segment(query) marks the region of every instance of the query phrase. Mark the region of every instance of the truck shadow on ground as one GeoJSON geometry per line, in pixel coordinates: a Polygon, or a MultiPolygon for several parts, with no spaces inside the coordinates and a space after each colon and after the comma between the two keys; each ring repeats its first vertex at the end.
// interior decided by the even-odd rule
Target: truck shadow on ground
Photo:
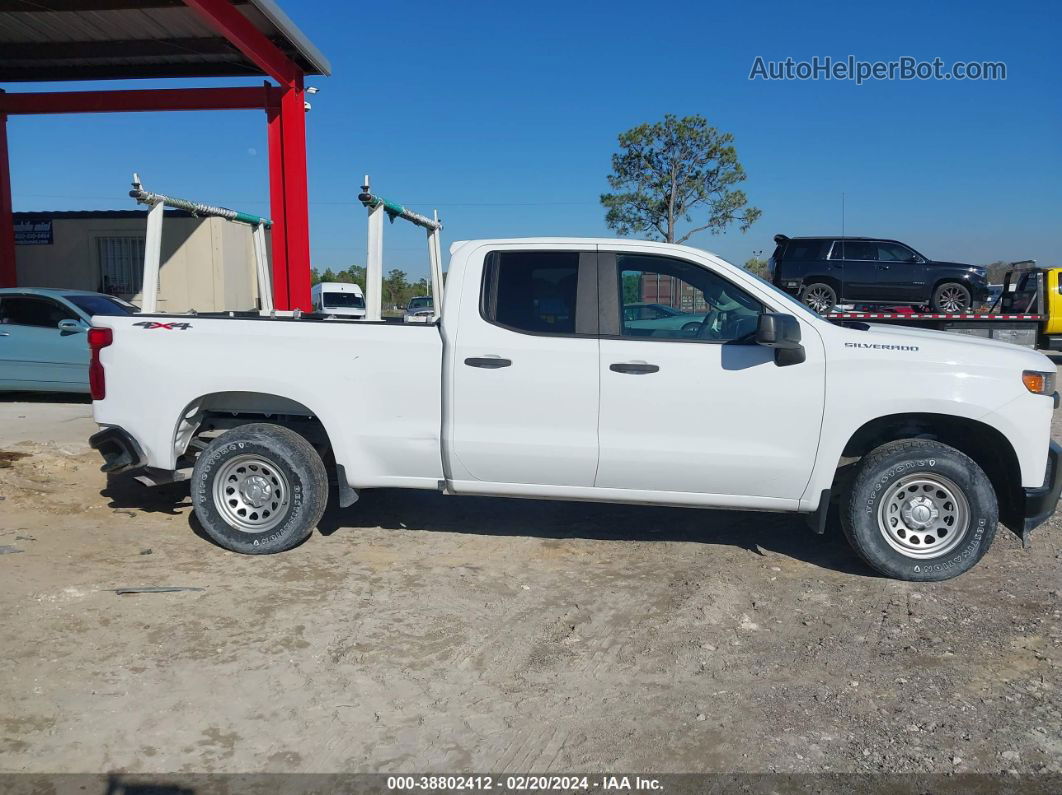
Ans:
{"type": "MultiPolygon", "coordinates": [[[[443,532],[498,537],[529,537],[554,540],[577,539],[604,541],[668,541],[739,547],[756,555],[778,554],[816,566],[846,574],[877,577],[850,549],[833,521],[823,536],[812,533],[802,516],[777,513],[486,497],[448,497],[435,492],[395,489],[364,490],[358,502],[347,508],[338,508],[334,491],[317,530],[324,537],[343,532],[356,533],[359,527],[378,527],[396,532],[411,531],[443,532]]],[[[187,481],[147,488],[126,474],[111,477],[101,493],[112,509],[176,515],[192,506],[187,481]]],[[[187,511],[190,527],[196,535],[212,544],[192,511],[187,511]]]]}
{"type": "Polygon", "coordinates": [[[151,487],[146,486],[136,481],[131,473],[107,476],[107,485],[99,494],[109,500],[107,507],[117,511],[126,510],[135,510],[150,513],[161,513],[178,516],[181,511],[192,507],[188,482],[184,481],[151,487]]]}
{"type": "Polygon", "coordinates": [[[317,529],[324,536],[359,527],[377,527],[397,531],[436,531],[487,536],[614,541],[667,541],[732,546],[763,556],[767,553],[779,554],[817,566],[848,574],[877,577],[849,548],[839,528],[831,525],[823,536],[812,532],[802,516],[776,513],[483,497],[447,497],[437,493],[410,490],[382,489],[363,492],[357,504],[341,510],[332,499],[317,529]]]}

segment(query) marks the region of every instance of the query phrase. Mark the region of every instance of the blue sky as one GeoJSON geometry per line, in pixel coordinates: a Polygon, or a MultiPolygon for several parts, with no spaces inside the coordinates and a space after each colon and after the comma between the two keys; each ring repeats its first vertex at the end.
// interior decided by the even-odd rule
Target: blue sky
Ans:
{"type": "MultiPolygon", "coordinates": [[[[379,193],[426,212],[438,207],[445,224],[443,244],[479,236],[609,235],[599,201],[618,132],[666,114],[702,114],[719,129],[731,132],[749,177],[743,188],[764,216],[746,233],[700,234],[689,242],[737,262],[773,247],[773,234],[839,233],[842,192],[846,194],[846,232],[900,238],[931,257],[972,262],[1034,258],[1042,264],[1062,264],[1062,100],[1057,43],[1062,29],[1062,4],[1052,2],[828,3],[582,2],[313,2],[281,0],[283,8],[333,63],[334,76],[309,80],[321,89],[308,116],[311,244],[315,267],[342,267],[364,261],[365,218],[355,199],[363,172],[369,172],[379,193]],[[754,59],[846,57],[869,61],[901,58],[1006,62],[1006,81],[764,82],[747,79],[754,59]]],[[[126,208],[129,173],[138,170],[147,188],[268,214],[266,135],[263,113],[237,112],[16,117],[8,121],[15,210],[126,208]]],[[[397,223],[385,236],[385,261],[419,276],[427,271],[422,232],[397,223]]],[[[42,90],[261,83],[257,80],[169,81],[33,86],[42,90]]]]}

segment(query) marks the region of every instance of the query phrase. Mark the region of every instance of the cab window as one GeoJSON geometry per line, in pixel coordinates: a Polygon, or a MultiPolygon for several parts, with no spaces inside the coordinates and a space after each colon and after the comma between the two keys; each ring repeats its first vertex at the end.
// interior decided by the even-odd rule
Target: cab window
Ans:
{"type": "Polygon", "coordinates": [[[59,322],[68,319],[79,319],[76,314],[55,302],[49,299],[29,296],[4,296],[0,301],[0,323],[6,324],[50,328],[57,328],[59,322]]]}
{"type": "MultiPolygon", "coordinates": [[[[486,260],[480,310],[488,322],[524,333],[574,335],[580,326],[578,314],[579,294],[580,252],[533,251],[529,252],[492,252],[486,260]]],[[[592,321],[597,318],[589,317],[582,320],[592,321]]]]}
{"type": "Polygon", "coordinates": [[[744,340],[754,334],[763,305],[724,278],[709,270],[685,261],[664,257],[619,254],[616,259],[617,283],[620,296],[621,336],[654,340],[685,340],[709,342],[730,342],[744,340]],[[651,316],[645,316],[637,309],[647,305],[660,308],[651,316]]]}

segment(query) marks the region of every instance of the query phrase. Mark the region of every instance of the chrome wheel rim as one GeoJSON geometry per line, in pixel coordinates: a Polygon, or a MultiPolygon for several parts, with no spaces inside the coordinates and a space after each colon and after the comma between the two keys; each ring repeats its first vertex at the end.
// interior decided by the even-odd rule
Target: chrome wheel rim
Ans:
{"type": "Polygon", "coordinates": [[[950,552],[958,546],[968,534],[970,521],[969,504],[963,492],[952,480],[935,473],[919,473],[905,476],[888,488],[879,505],[878,522],[881,533],[892,548],[904,556],[915,559],[935,558],[950,552]]]}
{"type": "Polygon", "coordinates": [[[223,464],[216,476],[213,485],[214,503],[222,517],[230,526],[247,533],[264,533],[276,527],[284,518],[290,498],[290,490],[287,478],[275,464],[257,455],[241,455],[223,464]]]}
{"type": "Polygon", "coordinates": [[[960,312],[967,308],[967,297],[965,292],[962,288],[955,286],[943,287],[938,294],[938,305],[944,312],[949,313],[960,312]]]}
{"type": "Polygon", "coordinates": [[[804,303],[818,313],[822,314],[828,312],[834,305],[833,297],[828,289],[824,287],[814,287],[805,292],[804,297],[804,303]]]}

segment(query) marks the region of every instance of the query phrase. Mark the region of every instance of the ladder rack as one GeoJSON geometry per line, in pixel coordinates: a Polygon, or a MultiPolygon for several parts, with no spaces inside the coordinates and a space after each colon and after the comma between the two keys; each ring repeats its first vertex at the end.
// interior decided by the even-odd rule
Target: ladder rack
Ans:
{"type": "Polygon", "coordinates": [[[358,199],[368,210],[368,223],[366,273],[366,321],[381,321],[383,266],[383,218],[385,213],[393,223],[396,218],[401,218],[425,229],[427,237],[433,308],[433,321],[439,320],[442,304],[444,287],[441,266],[440,234],[442,227],[437,211],[433,211],[433,219],[412,211],[399,204],[372,193],[369,175],[365,175],[358,199]]]}
{"type": "Polygon", "coordinates": [[[219,217],[237,223],[252,226],[252,238],[256,264],[260,310],[264,314],[274,314],[270,271],[266,253],[265,230],[273,225],[270,219],[222,207],[169,196],[144,190],[138,174],[134,172],[130,197],[149,207],[146,232],[141,314],[156,314],[159,280],[162,231],[165,207],[184,210],[198,217],[219,217]]]}

